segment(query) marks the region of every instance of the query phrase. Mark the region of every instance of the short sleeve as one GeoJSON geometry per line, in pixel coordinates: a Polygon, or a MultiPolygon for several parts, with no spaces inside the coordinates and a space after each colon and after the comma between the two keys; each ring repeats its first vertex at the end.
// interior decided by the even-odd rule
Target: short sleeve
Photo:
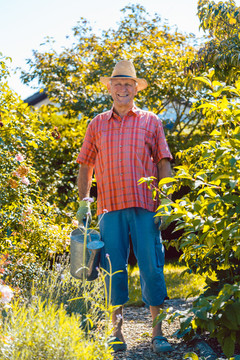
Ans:
{"type": "Polygon", "coordinates": [[[160,119],[157,119],[156,123],[155,134],[154,143],[155,141],[154,147],[153,145],[152,155],[154,163],[158,163],[161,159],[165,158],[169,158],[167,159],[172,160],[173,158],[168,145],[166,139],[162,123],[160,119]]]}
{"type": "Polygon", "coordinates": [[[76,161],[80,164],[82,163],[87,165],[94,166],[95,164],[97,154],[96,139],[93,124],[94,123],[90,122],[89,126],[88,126],[82,147],[76,161]]]}

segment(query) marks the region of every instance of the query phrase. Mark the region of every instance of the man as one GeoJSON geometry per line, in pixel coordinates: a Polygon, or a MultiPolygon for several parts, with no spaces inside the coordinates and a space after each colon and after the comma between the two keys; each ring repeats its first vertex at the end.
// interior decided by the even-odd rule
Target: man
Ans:
{"type": "MultiPolygon", "coordinates": [[[[119,306],[113,313],[112,319],[114,328],[113,333],[115,337],[112,347],[114,351],[124,350],[127,348],[122,331],[123,317],[123,306],[128,300],[128,288],[127,263],[129,252],[129,234],[131,234],[134,252],[139,265],[143,301],[149,306],[153,321],[158,314],[167,295],[163,272],[164,258],[164,251],[158,227],[154,222],[156,203],[152,198],[152,194],[146,184],[138,185],[138,180],[143,177],[155,176],[158,180],[171,176],[171,170],[170,161],[172,157],[167,144],[161,122],[155,114],[137,108],[134,103],[134,98],[138,91],[145,89],[148,85],[146,80],[137,78],[134,66],[131,61],[123,60],[116,64],[111,77],[101,77],[100,81],[106,85],[113,100],[113,106],[111,110],[98,115],[89,124],[81,151],[76,161],[80,164],[78,179],[78,185],[80,200],[80,205],[77,216],[80,223],[89,210],[89,206],[83,199],[89,196],[93,172],[94,168],[98,189],[97,215],[101,215],[107,210],[100,222],[100,229],[101,237],[105,244],[104,249],[111,262],[113,272],[122,270],[116,274],[112,276],[111,297],[112,305],[119,306]]],[[[157,353],[164,351],[171,351],[172,347],[162,335],[160,322],[153,328],[152,339],[153,350],[157,353]]],[[[106,258],[102,266],[109,270],[106,258]]]]}

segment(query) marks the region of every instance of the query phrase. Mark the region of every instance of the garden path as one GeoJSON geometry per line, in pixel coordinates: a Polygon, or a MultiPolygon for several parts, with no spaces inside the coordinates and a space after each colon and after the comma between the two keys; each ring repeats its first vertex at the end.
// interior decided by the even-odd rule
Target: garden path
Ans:
{"type": "MultiPolygon", "coordinates": [[[[206,356],[207,360],[221,359],[215,355],[214,352],[207,346],[207,352],[203,353],[198,349],[185,343],[182,339],[178,339],[172,336],[179,327],[178,319],[170,325],[165,321],[163,321],[163,333],[168,339],[175,350],[170,353],[164,353],[160,355],[153,353],[150,347],[151,343],[152,323],[149,309],[144,307],[124,307],[124,323],[123,327],[125,340],[126,340],[128,347],[127,351],[123,352],[119,352],[114,355],[114,360],[152,360],[156,359],[161,360],[182,360],[185,354],[193,351],[200,356],[206,356]]],[[[177,311],[187,310],[191,305],[192,300],[185,301],[180,299],[174,299],[165,301],[165,308],[172,307],[173,311],[177,311]]],[[[226,359],[224,356],[222,359],[226,359]]]]}

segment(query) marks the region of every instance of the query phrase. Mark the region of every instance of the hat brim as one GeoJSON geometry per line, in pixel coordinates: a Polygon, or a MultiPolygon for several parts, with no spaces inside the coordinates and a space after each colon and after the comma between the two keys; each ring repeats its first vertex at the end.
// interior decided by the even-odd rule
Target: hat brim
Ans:
{"type": "Polygon", "coordinates": [[[107,86],[110,80],[113,79],[124,79],[124,78],[133,80],[137,82],[138,86],[138,91],[144,90],[148,85],[147,81],[145,79],[132,77],[125,76],[127,77],[121,76],[116,76],[112,77],[100,77],[100,81],[106,86],[107,86]]]}

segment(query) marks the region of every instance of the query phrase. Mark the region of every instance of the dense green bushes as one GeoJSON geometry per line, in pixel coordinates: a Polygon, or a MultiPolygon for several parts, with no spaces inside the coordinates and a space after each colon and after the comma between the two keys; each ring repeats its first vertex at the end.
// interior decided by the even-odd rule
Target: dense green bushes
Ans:
{"type": "Polygon", "coordinates": [[[78,165],[76,161],[85,133],[87,125],[87,119],[82,116],[81,119],[76,118],[68,119],[59,113],[59,109],[52,106],[49,107],[45,106],[39,110],[38,115],[42,122],[41,127],[42,131],[49,133],[49,138],[46,142],[42,142],[32,153],[33,161],[33,166],[40,175],[39,186],[44,193],[48,194],[48,201],[58,207],[60,212],[64,210],[65,214],[74,210],[74,214],[77,208],[76,199],[77,201],[76,180],[78,169],[78,165]]]}
{"type": "MultiPolygon", "coordinates": [[[[189,44],[189,39],[177,33],[172,37],[166,25],[159,27],[160,20],[157,16],[151,25],[145,18],[146,13],[142,7],[126,7],[125,12],[137,12],[125,16],[117,32],[106,32],[102,43],[82,21],[74,30],[79,42],[80,56],[74,51],[65,51],[61,54],[51,53],[42,54],[35,52],[35,59],[31,62],[33,74],[25,74],[25,80],[38,77],[45,84],[52,100],[58,99],[68,114],[68,120],[57,109],[44,107],[38,111],[28,108],[2,81],[0,91],[0,188],[0,252],[10,255],[2,260],[6,266],[0,267],[1,283],[7,299],[11,298],[13,290],[4,283],[23,290],[20,297],[28,299],[29,308],[15,304],[9,314],[4,307],[0,337],[3,357],[14,359],[21,355],[26,359],[40,358],[43,352],[52,359],[55,355],[71,358],[73,351],[96,358],[105,348],[103,337],[94,344],[88,336],[86,345],[84,345],[85,338],[80,328],[84,321],[90,325],[92,320],[86,311],[79,310],[84,317],[77,315],[81,302],[68,305],[69,296],[82,296],[82,292],[69,282],[57,284],[51,298],[55,305],[51,307],[45,294],[46,284],[39,288],[38,301],[28,297],[33,280],[39,282],[46,272],[39,265],[51,256],[67,249],[77,203],[77,192],[75,186],[77,167],[75,160],[81,145],[87,124],[85,113],[92,116],[109,105],[109,99],[97,83],[102,67],[109,73],[117,56],[125,56],[127,49],[134,59],[139,75],[145,74],[152,85],[137,101],[152,110],[161,112],[170,101],[173,105],[177,97],[180,104],[184,92],[185,101],[194,96],[194,88],[189,88],[189,78],[183,78],[183,68],[192,57],[193,49],[189,44]],[[132,45],[132,34],[140,39],[139,49],[132,45]],[[148,35],[140,38],[140,32],[147,22],[148,35]],[[50,70],[58,74],[57,82],[53,82],[49,74],[50,70]],[[63,348],[55,349],[56,338],[62,340],[63,348]],[[46,331],[52,340],[49,348],[46,344],[46,331]],[[31,336],[27,332],[25,317],[29,323],[31,336]],[[84,65],[81,56],[91,59],[84,65]],[[108,51],[104,58],[102,49],[107,47],[108,51]],[[119,34],[124,34],[123,41],[119,42],[119,34]],[[81,114],[81,120],[70,117],[81,114]],[[24,353],[27,344],[31,354],[24,353]],[[67,330],[71,325],[73,329],[72,334],[67,330]],[[98,56],[92,56],[93,47],[98,56]],[[80,340],[78,345],[72,335],[80,340]],[[80,95],[77,100],[73,93],[80,95]]],[[[169,139],[173,149],[182,148],[197,141],[190,149],[177,153],[180,166],[175,169],[174,190],[186,184],[191,191],[182,198],[172,203],[170,212],[168,199],[160,209],[162,216],[170,215],[167,222],[179,219],[179,228],[184,228],[184,234],[175,245],[183,251],[182,260],[187,266],[190,272],[207,275],[207,290],[194,301],[192,312],[181,323],[180,335],[189,339],[206,331],[217,338],[226,356],[231,356],[240,337],[240,266],[240,229],[239,224],[240,202],[239,198],[240,186],[240,107],[239,103],[240,85],[238,80],[239,60],[239,11],[232,0],[225,7],[221,2],[217,5],[207,0],[199,0],[199,14],[203,29],[209,29],[212,38],[198,54],[199,58],[188,67],[200,75],[201,68],[209,72],[209,76],[192,80],[191,84],[201,81],[205,88],[199,86],[195,94],[198,101],[190,115],[183,121],[181,106],[176,111],[177,119],[175,130],[169,139]],[[233,86],[218,81],[219,77],[233,86]]],[[[3,80],[8,73],[4,62],[0,60],[0,76],[3,80]]],[[[97,317],[110,312],[99,300],[101,311],[96,311],[97,317]]],[[[160,185],[162,198],[166,196],[164,180],[160,185]]],[[[89,291],[86,303],[93,304],[93,297],[89,291]]],[[[4,304],[5,299],[2,294],[0,300],[4,304]]]]}
{"type": "MultiPolygon", "coordinates": [[[[182,198],[171,203],[172,210],[167,222],[179,219],[178,228],[184,228],[184,233],[175,245],[183,251],[182,260],[193,273],[207,274],[207,285],[205,293],[194,302],[192,311],[195,315],[182,323],[182,330],[187,337],[193,336],[196,331],[205,330],[209,331],[210,335],[217,338],[227,356],[233,355],[235,344],[239,344],[240,326],[238,315],[240,311],[240,241],[240,228],[239,224],[240,204],[240,160],[240,124],[239,120],[240,106],[238,99],[230,100],[226,97],[230,92],[239,95],[240,82],[237,82],[235,87],[226,87],[222,83],[211,82],[209,78],[202,78],[201,80],[209,83],[210,87],[209,93],[216,93],[216,88],[221,96],[211,101],[203,100],[202,105],[194,110],[200,111],[206,120],[215,124],[215,129],[211,134],[211,138],[205,142],[178,154],[183,164],[176,168],[176,174],[174,180],[174,186],[177,190],[183,185],[188,185],[190,192],[182,198]]],[[[161,213],[164,208],[164,203],[159,209],[161,213]]]]}
{"type": "Polygon", "coordinates": [[[52,141],[50,132],[43,128],[43,123],[40,119],[39,114],[30,110],[17,96],[10,91],[6,84],[1,84],[0,95],[1,119],[2,125],[0,129],[0,185],[1,189],[0,196],[0,232],[1,240],[0,249],[1,253],[9,253],[17,259],[33,261],[37,258],[46,259],[51,254],[66,248],[69,235],[69,228],[72,220],[57,222],[57,208],[55,204],[49,202],[49,194],[43,191],[39,185],[39,181],[41,177],[39,170],[40,162],[36,162],[33,155],[41,148],[52,141]]]}

